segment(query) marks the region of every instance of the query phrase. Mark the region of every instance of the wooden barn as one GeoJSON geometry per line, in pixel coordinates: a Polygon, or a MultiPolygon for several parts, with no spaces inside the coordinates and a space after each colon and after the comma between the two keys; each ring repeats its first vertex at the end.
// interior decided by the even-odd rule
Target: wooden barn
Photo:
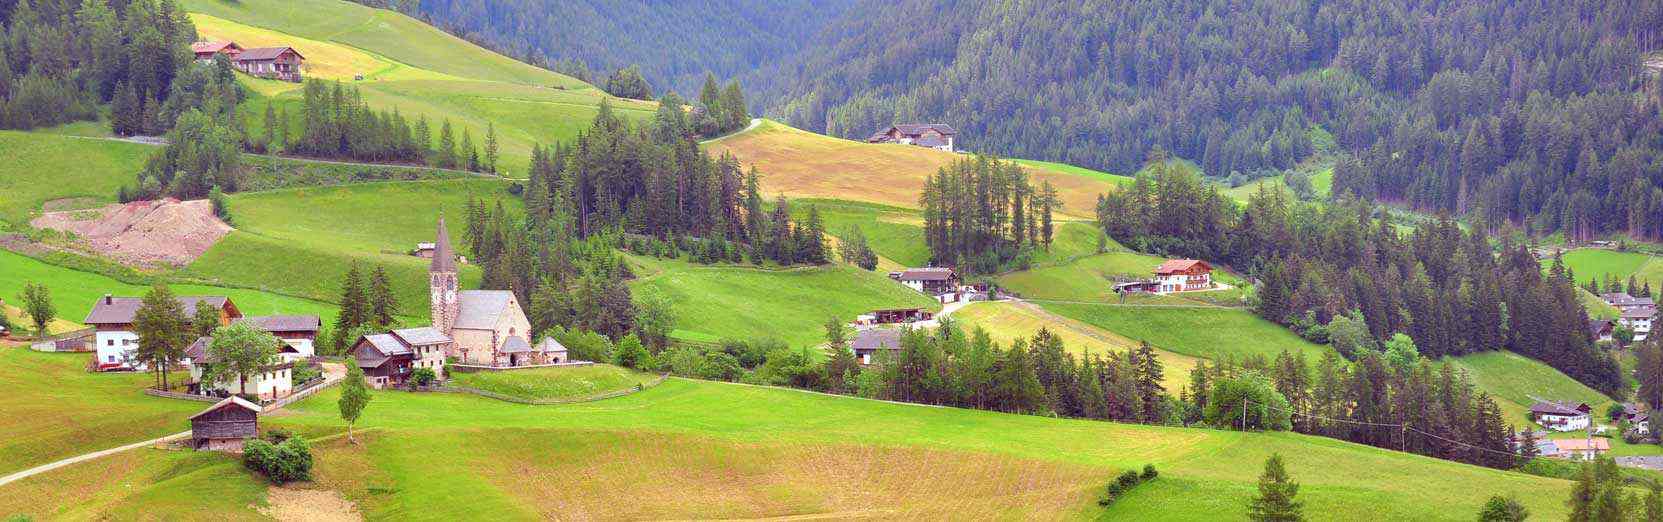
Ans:
{"type": "Polygon", "coordinates": [[[301,70],[305,57],[291,47],[272,47],[247,49],[232,57],[232,63],[235,68],[243,72],[256,77],[293,82],[303,81],[301,70]]]}
{"type": "Polygon", "coordinates": [[[190,417],[192,446],[199,450],[241,452],[246,439],[258,437],[258,416],[262,408],[235,395],[214,404],[205,410],[190,417]]]}

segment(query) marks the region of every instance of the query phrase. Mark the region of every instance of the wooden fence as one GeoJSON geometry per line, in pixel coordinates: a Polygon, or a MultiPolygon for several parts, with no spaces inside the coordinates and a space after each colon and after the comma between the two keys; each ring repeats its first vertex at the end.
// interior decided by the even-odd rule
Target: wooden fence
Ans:
{"type": "Polygon", "coordinates": [[[573,362],[536,365],[508,366],[473,365],[469,364],[450,364],[446,367],[449,372],[456,373],[495,372],[542,368],[565,367],[576,367],[589,366],[595,363],[586,361],[577,361],[573,362]]]}
{"type": "Polygon", "coordinates": [[[159,390],[152,388],[146,388],[144,391],[145,394],[158,397],[214,403],[223,400],[223,398],[207,396],[189,393],[159,390]]]}

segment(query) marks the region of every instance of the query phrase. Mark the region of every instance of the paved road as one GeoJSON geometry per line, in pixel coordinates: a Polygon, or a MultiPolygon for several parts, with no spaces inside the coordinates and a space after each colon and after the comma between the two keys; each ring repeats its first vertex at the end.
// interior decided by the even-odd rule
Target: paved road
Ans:
{"type": "Polygon", "coordinates": [[[190,432],[186,431],[154,439],[68,458],[8,475],[0,478],[0,486],[26,478],[74,464],[126,451],[159,443],[190,437],[190,432]]]}

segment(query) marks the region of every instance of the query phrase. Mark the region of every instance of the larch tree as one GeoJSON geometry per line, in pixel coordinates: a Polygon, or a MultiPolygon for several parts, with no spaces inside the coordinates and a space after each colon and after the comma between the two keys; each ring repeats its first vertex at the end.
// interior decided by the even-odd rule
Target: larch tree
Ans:
{"type": "Polygon", "coordinates": [[[342,384],[342,390],[338,402],[338,406],[341,417],[347,424],[347,435],[350,443],[357,444],[352,429],[356,422],[372,399],[367,388],[363,371],[355,364],[347,364],[348,371],[342,384]]]}
{"type": "Polygon", "coordinates": [[[399,305],[389,277],[383,266],[377,265],[372,272],[367,291],[369,303],[369,318],[377,325],[384,328],[394,324],[399,305]]]}
{"type": "Polygon", "coordinates": [[[1295,499],[1299,488],[1297,483],[1292,482],[1285,469],[1283,461],[1279,454],[1274,454],[1266,460],[1264,471],[1259,480],[1258,487],[1259,494],[1249,503],[1248,518],[1257,522],[1298,522],[1304,520],[1302,512],[1303,504],[1295,499]]]}
{"type": "Polygon", "coordinates": [[[26,283],[20,297],[24,312],[28,315],[38,337],[44,338],[47,326],[54,320],[56,311],[51,297],[49,288],[43,284],[32,282],[26,283]]]}

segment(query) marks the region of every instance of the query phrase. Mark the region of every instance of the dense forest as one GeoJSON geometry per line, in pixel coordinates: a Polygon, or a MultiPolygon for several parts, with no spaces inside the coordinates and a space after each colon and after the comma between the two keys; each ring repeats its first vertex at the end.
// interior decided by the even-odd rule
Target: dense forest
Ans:
{"type": "Polygon", "coordinates": [[[932,263],[941,266],[953,266],[966,273],[988,274],[1011,268],[1026,268],[1025,257],[1035,248],[1049,248],[1054,232],[1053,213],[1060,205],[1057,193],[1048,181],[1034,187],[1023,167],[987,156],[958,159],[928,178],[920,196],[926,245],[930,250],[932,263]]]}
{"type": "Polygon", "coordinates": [[[1542,361],[1604,393],[1618,395],[1623,382],[1616,360],[1593,344],[1586,328],[1588,315],[1576,295],[1575,276],[1556,259],[1546,275],[1529,249],[1504,237],[1498,244],[1479,226],[1465,232],[1448,218],[1402,233],[1377,215],[1377,206],[1348,197],[1328,206],[1294,202],[1283,191],[1262,189],[1241,209],[1189,168],[1157,157],[1128,189],[1102,196],[1097,207],[1099,221],[1109,235],[1138,250],[1213,260],[1252,273],[1258,280],[1256,312],[1317,342],[1330,341],[1348,358],[1383,349],[1383,341],[1404,333],[1422,353],[1435,358],[1504,348],[1542,361]]]}
{"type": "Polygon", "coordinates": [[[708,72],[727,78],[752,71],[756,64],[778,61],[818,41],[810,36],[855,4],[855,0],[805,0],[789,2],[762,0],[728,0],[697,2],[651,2],[636,0],[495,0],[486,2],[461,0],[356,0],[367,5],[394,8],[500,52],[602,85],[615,72],[636,64],[654,92],[693,93],[708,72]]]}

